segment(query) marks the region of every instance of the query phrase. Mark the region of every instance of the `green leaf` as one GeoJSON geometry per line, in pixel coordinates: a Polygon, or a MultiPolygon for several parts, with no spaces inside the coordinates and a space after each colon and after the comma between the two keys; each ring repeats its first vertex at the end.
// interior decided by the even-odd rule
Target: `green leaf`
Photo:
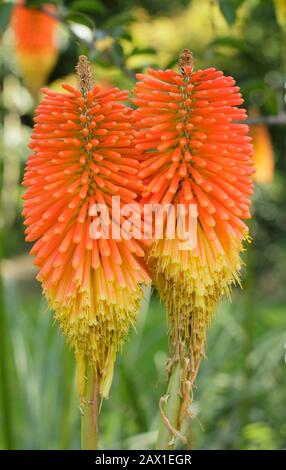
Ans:
{"type": "Polygon", "coordinates": [[[210,46],[225,46],[240,50],[240,51],[245,53],[249,53],[251,52],[251,48],[245,41],[238,38],[227,36],[222,36],[215,39],[215,40],[211,42],[210,46]]]}
{"type": "Polygon", "coordinates": [[[156,50],[155,49],[151,47],[141,48],[136,47],[131,51],[130,56],[144,54],[148,54],[148,55],[152,54],[152,55],[156,54],[156,50]]]}
{"type": "Polygon", "coordinates": [[[71,4],[70,9],[72,11],[82,12],[89,13],[101,13],[105,11],[105,7],[104,6],[100,1],[96,0],[76,0],[71,4]]]}
{"type": "Polygon", "coordinates": [[[275,11],[277,20],[278,23],[284,33],[286,33],[286,2],[282,0],[274,0],[275,11]]]}
{"type": "Polygon", "coordinates": [[[12,2],[8,2],[6,3],[2,3],[0,6],[0,31],[4,31],[7,27],[9,23],[13,7],[14,6],[12,2]]]}
{"type": "Polygon", "coordinates": [[[114,43],[112,46],[112,54],[114,62],[115,65],[120,67],[124,62],[124,55],[122,46],[118,43],[114,43]]]}
{"type": "Polygon", "coordinates": [[[165,66],[166,69],[169,69],[175,67],[178,63],[178,58],[177,56],[175,57],[168,62],[165,66]]]}
{"type": "Polygon", "coordinates": [[[121,28],[125,25],[127,25],[134,21],[134,17],[131,12],[125,11],[121,13],[116,15],[111,16],[105,23],[104,26],[105,29],[111,29],[117,27],[115,26],[120,26],[121,28]]]}
{"type": "Polygon", "coordinates": [[[229,26],[233,25],[236,19],[236,11],[241,4],[242,4],[244,0],[219,0],[219,7],[222,14],[226,20],[229,26]]]}
{"type": "MultiPolygon", "coordinates": [[[[44,7],[47,2],[44,0],[26,0],[26,6],[31,7],[35,7],[39,9],[41,9],[41,7],[44,7]]],[[[62,2],[57,1],[59,0],[49,0],[50,1],[47,3],[51,4],[51,3],[57,6],[59,6],[59,2],[61,4],[62,2]]]]}
{"type": "Polygon", "coordinates": [[[126,40],[130,42],[132,42],[132,36],[130,32],[125,30],[121,35],[121,38],[126,40]]]}
{"type": "Polygon", "coordinates": [[[82,13],[78,12],[68,12],[64,17],[65,22],[69,23],[70,22],[76,23],[84,25],[88,27],[93,31],[95,30],[95,25],[92,19],[88,16],[82,13]]]}

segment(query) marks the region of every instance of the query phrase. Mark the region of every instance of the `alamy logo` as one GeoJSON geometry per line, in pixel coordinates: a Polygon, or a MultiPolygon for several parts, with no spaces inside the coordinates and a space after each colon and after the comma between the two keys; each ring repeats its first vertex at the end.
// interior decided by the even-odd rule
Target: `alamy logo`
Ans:
{"type": "Polygon", "coordinates": [[[93,219],[89,229],[89,232],[92,239],[97,239],[101,238],[117,240],[124,239],[130,239],[159,240],[164,238],[171,239],[179,239],[179,250],[189,250],[194,249],[197,245],[197,204],[140,204],[135,202],[127,204],[122,204],[119,196],[113,196],[111,207],[105,204],[95,204],[90,207],[89,214],[93,219]]]}

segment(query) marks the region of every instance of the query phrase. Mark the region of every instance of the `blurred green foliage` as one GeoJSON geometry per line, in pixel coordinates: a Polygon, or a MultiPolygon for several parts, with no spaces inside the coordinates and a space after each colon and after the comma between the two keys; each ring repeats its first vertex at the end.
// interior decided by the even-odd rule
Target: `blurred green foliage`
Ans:
{"type": "MultiPolygon", "coordinates": [[[[243,290],[235,289],[232,304],[223,301],[209,332],[206,352],[208,359],[203,362],[198,379],[193,406],[193,419],[187,425],[186,433],[193,448],[228,449],[278,449],[286,446],[285,402],[286,370],[285,358],[286,348],[286,211],[286,134],[284,125],[270,127],[275,160],[275,174],[272,184],[257,186],[254,197],[253,219],[250,226],[253,241],[245,255],[245,265],[242,275],[243,290]]],[[[254,105],[264,115],[276,115],[285,111],[286,49],[286,32],[278,21],[273,0],[185,1],[74,0],[49,2],[57,4],[60,29],[60,54],[56,65],[49,78],[49,85],[56,88],[61,80],[72,79],[78,55],[85,52],[93,62],[98,80],[131,89],[137,72],[150,65],[164,67],[175,66],[180,49],[187,46],[193,50],[197,67],[215,66],[234,76],[243,92],[247,108],[254,105]]],[[[0,227],[3,286],[0,291],[0,448],[74,449],[79,447],[80,417],[76,393],[74,361],[48,311],[35,278],[35,272],[27,255],[29,247],[25,242],[21,213],[21,181],[28,152],[27,145],[30,136],[35,102],[25,87],[14,55],[9,24],[13,2],[3,1],[0,6],[1,61],[0,76],[1,83],[0,164],[1,210],[0,227]]],[[[130,340],[118,360],[110,398],[101,405],[101,448],[154,448],[158,418],[158,400],[165,390],[167,350],[165,313],[154,292],[148,307],[147,299],[140,312],[137,333],[131,331],[130,340]]],[[[28,0],[30,7],[43,8],[42,0],[28,0]]]]}

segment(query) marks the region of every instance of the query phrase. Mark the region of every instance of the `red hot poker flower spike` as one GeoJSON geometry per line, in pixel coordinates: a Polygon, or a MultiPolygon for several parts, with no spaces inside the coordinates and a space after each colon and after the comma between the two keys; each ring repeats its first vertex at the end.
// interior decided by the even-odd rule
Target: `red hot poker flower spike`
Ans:
{"type": "Polygon", "coordinates": [[[167,306],[170,322],[171,365],[180,356],[182,393],[186,405],[191,387],[195,379],[204,349],[206,330],[212,314],[222,295],[229,292],[231,285],[238,277],[243,239],[247,238],[247,227],[242,220],[250,217],[249,207],[253,184],[251,178],[253,171],[251,139],[248,135],[248,126],[240,122],[246,118],[245,109],[237,107],[244,103],[234,79],[213,68],[193,71],[191,53],[187,50],[182,53],[180,60],[180,73],[170,70],[154,70],[149,68],[146,75],[138,73],[133,102],[137,107],[133,117],[136,127],[136,148],[142,152],[141,176],[147,187],[142,199],[142,203],[182,204],[187,207],[195,203],[197,210],[197,245],[191,249],[180,249],[180,238],[171,239],[166,236],[163,240],[155,241],[148,255],[148,263],[152,273],[154,283],[167,306]]]}
{"type": "MultiPolygon", "coordinates": [[[[46,89],[42,90],[45,96],[36,111],[35,124],[30,146],[33,152],[28,161],[23,184],[27,187],[24,197],[24,212],[26,228],[26,240],[36,242],[31,251],[40,270],[38,277],[51,308],[69,342],[75,350],[79,366],[80,390],[82,394],[85,364],[90,363],[100,381],[100,394],[107,396],[112,378],[112,372],[116,354],[127,334],[130,324],[134,324],[139,303],[142,297],[141,285],[150,281],[143,261],[144,247],[140,240],[128,239],[96,238],[90,229],[96,214],[94,210],[95,204],[102,204],[108,207],[108,216],[111,222],[112,196],[120,196],[121,204],[133,203],[143,187],[138,176],[138,162],[132,145],[133,133],[130,122],[132,110],[119,102],[127,98],[127,92],[114,88],[105,91],[94,85],[89,63],[85,57],[81,56],[78,68],[80,91],[68,85],[62,85],[68,93],[57,93],[46,89]]],[[[120,228],[125,220],[123,216],[116,220],[120,228]]]]}

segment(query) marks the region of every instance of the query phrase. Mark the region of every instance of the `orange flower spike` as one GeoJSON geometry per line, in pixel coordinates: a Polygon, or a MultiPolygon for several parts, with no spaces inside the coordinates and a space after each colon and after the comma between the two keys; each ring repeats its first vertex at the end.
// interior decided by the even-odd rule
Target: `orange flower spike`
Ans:
{"type": "Polygon", "coordinates": [[[182,409],[186,409],[190,393],[204,350],[206,330],[215,309],[223,294],[228,294],[233,283],[237,280],[241,264],[240,255],[243,240],[248,238],[248,230],[243,220],[250,217],[249,210],[253,168],[251,139],[248,135],[248,126],[240,122],[246,118],[246,111],[238,106],[244,103],[234,79],[213,68],[193,71],[191,52],[184,50],[180,58],[180,73],[170,70],[147,70],[147,75],[139,74],[133,101],[137,108],[134,113],[136,147],[142,154],[140,176],[146,184],[146,189],[143,193],[142,203],[197,204],[197,245],[191,249],[180,249],[180,238],[177,234],[174,240],[166,238],[154,242],[147,257],[155,285],[169,312],[170,325],[171,365],[180,357],[183,404],[182,409]]]}
{"type": "Polygon", "coordinates": [[[11,20],[12,29],[15,41],[16,53],[22,74],[27,86],[35,97],[37,97],[39,90],[45,83],[49,74],[57,61],[58,53],[55,35],[58,22],[55,17],[57,10],[55,6],[47,3],[42,5],[42,11],[37,8],[25,6],[25,1],[19,0],[13,9],[11,20]]]}
{"type": "MultiPolygon", "coordinates": [[[[108,394],[115,358],[128,332],[130,324],[135,324],[136,315],[142,296],[142,286],[150,281],[147,269],[143,263],[144,245],[139,241],[107,238],[94,239],[91,227],[97,216],[94,204],[105,204],[108,209],[108,217],[111,222],[112,196],[122,196],[121,203],[128,202],[134,203],[140,190],[144,188],[138,177],[137,152],[132,145],[133,135],[130,122],[133,111],[117,101],[127,98],[127,93],[114,88],[106,91],[94,86],[90,65],[85,57],[81,55],[77,69],[79,80],[79,90],[64,84],[65,93],[57,93],[43,88],[44,98],[36,111],[35,125],[30,146],[33,152],[28,161],[23,183],[26,187],[24,210],[26,228],[26,240],[35,242],[31,251],[40,270],[38,277],[42,284],[44,293],[70,345],[74,348],[79,368],[79,386],[81,395],[84,387],[85,364],[90,363],[100,382],[100,392],[105,398],[108,394]],[[112,117],[112,136],[116,137],[112,145],[108,139],[110,132],[109,127],[111,114],[116,114],[117,118],[112,117]]],[[[123,216],[118,218],[118,225],[122,224],[127,219],[123,216]]]]}

